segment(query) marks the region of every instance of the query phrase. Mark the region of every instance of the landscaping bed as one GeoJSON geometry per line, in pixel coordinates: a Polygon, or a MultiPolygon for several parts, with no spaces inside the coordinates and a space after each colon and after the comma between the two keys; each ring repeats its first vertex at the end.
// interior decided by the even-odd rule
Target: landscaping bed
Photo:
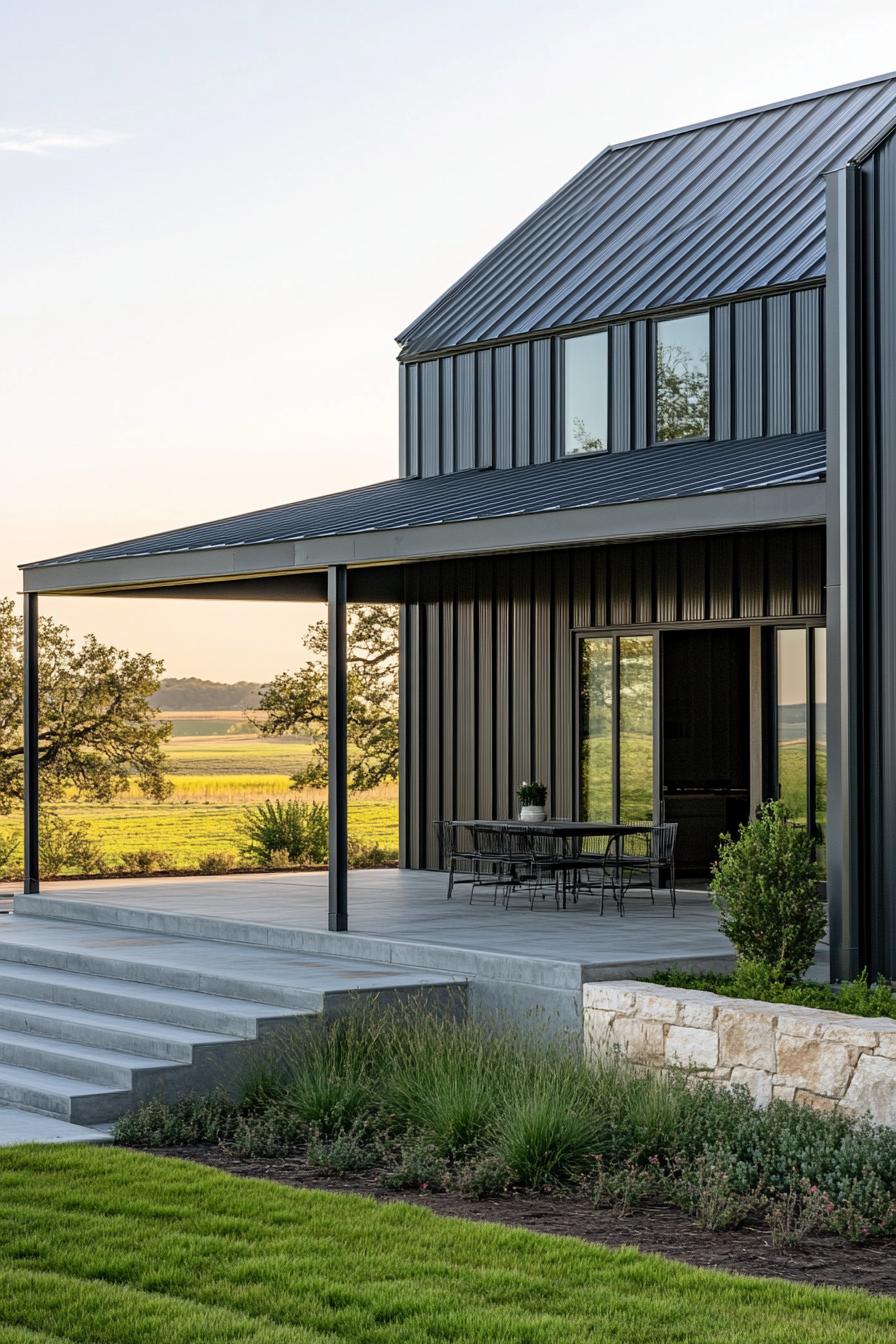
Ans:
{"type": "Polygon", "coordinates": [[[189,1160],[235,1176],[261,1178],[296,1188],[364,1195],[383,1202],[401,1202],[424,1207],[437,1214],[574,1238],[611,1247],[632,1247],[641,1252],[659,1254],[689,1265],[744,1275],[771,1276],[809,1285],[861,1289],[871,1293],[896,1296],[896,1256],[890,1240],[853,1242],[829,1233],[809,1233],[794,1247],[773,1246],[767,1225],[758,1220],[718,1231],[707,1231],[676,1207],[651,1203],[622,1214],[575,1193],[518,1193],[476,1198],[448,1191],[384,1189],[382,1171],[328,1175],[311,1168],[302,1149],[284,1156],[260,1158],[241,1157],[225,1146],[193,1145],[152,1150],[158,1155],[189,1160]]]}

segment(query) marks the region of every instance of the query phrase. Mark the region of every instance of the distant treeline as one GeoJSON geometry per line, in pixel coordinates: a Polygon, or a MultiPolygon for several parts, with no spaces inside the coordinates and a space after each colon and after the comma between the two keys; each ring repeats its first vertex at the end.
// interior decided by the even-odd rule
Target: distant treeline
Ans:
{"type": "Polygon", "coordinates": [[[156,709],[166,711],[242,710],[257,708],[263,684],[245,681],[225,683],[190,677],[177,678],[163,678],[158,691],[150,697],[150,704],[156,709]]]}

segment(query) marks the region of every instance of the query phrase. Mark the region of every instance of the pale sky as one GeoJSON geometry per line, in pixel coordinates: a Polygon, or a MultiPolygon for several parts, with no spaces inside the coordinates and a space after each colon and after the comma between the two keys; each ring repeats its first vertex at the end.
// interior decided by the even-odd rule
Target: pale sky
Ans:
{"type": "MultiPolygon", "coordinates": [[[[397,472],[397,331],[605,144],[896,68],[896,10],[891,1],[755,0],[749,5],[555,0],[453,0],[451,5],[264,0],[0,0],[0,455],[0,592],[17,592],[16,563],[390,477],[397,472]]],[[[74,629],[164,657],[170,675],[264,679],[301,659],[301,631],[316,609],[302,606],[57,598],[42,605],[74,629]]]]}

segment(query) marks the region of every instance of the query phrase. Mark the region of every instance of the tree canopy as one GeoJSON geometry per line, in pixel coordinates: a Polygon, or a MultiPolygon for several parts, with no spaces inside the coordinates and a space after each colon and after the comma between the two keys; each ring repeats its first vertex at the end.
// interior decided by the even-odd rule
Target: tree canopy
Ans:
{"type": "MultiPolygon", "coordinates": [[[[349,608],[347,633],[349,786],[352,791],[367,790],[398,778],[398,661],[399,627],[396,607],[360,605],[349,608]]],[[[298,671],[280,674],[262,693],[260,707],[266,714],[257,725],[267,735],[306,732],[312,737],[313,751],[309,765],[292,776],[293,787],[323,787],[327,780],[327,623],[323,620],[310,625],[304,644],[312,656],[298,671]]]]}
{"type": "MultiPolygon", "coordinates": [[[[103,644],[90,634],[78,645],[66,626],[48,617],[39,618],[39,778],[41,799],[49,802],[67,795],[105,803],[125,790],[133,778],[147,797],[160,801],[171,791],[162,745],[172,731],[169,723],[157,720],[148,699],[158,690],[163,664],[148,654],[133,654],[103,644]]],[[[23,797],[22,621],[10,599],[0,599],[0,812],[6,813],[23,797]]]]}

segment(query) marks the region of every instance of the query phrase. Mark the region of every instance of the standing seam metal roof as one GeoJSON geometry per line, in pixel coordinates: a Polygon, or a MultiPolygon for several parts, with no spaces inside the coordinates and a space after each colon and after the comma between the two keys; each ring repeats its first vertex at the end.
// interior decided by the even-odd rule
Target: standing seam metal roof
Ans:
{"type": "Polygon", "coordinates": [[[229,547],[276,541],[291,541],[570,509],[752,489],[817,480],[825,475],[825,439],[822,431],[803,435],[661,446],[628,453],[580,456],[514,470],[472,470],[441,477],[398,479],[41,561],[24,568],[229,547]]]}
{"type": "Polygon", "coordinates": [[[397,337],[405,357],[625,314],[672,307],[732,294],[821,279],[825,271],[824,171],[843,163],[896,118],[896,75],[889,75],[607,148],[524,221],[397,337]]]}

